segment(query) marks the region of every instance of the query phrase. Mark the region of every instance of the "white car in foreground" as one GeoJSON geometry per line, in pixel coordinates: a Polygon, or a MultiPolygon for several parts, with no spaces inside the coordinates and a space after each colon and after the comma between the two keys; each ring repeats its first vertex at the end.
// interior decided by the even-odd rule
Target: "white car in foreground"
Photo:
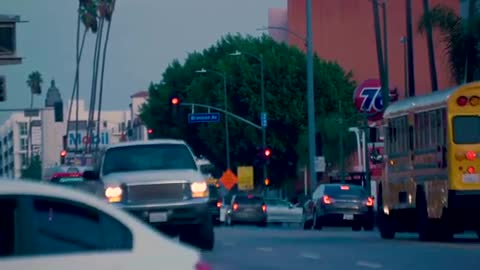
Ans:
{"type": "Polygon", "coordinates": [[[113,269],[118,270],[129,269],[156,270],[164,268],[183,270],[200,270],[209,269],[208,265],[201,262],[200,252],[163,236],[127,213],[90,195],[68,189],[47,184],[29,182],[20,180],[8,181],[0,179],[0,270],[36,270],[40,269],[57,270],[100,270],[113,269]]]}

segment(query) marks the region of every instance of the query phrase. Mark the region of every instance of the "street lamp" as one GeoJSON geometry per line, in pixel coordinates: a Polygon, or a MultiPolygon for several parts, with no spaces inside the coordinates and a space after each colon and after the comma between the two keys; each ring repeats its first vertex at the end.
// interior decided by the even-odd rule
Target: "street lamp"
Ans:
{"type": "MultiPolygon", "coordinates": [[[[224,94],[224,110],[228,112],[228,108],[227,87],[227,77],[225,72],[221,72],[213,70],[208,70],[203,68],[194,72],[199,73],[211,73],[216,74],[221,77],[223,78],[224,94]]],[[[230,158],[230,150],[229,133],[229,129],[228,116],[229,115],[225,114],[225,134],[226,138],[225,140],[227,169],[231,169],[230,158]]]]}
{"type": "MultiPolygon", "coordinates": [[[[249,53],[236,50],[235,52],[228,54],[231,56],[237,56],[246,55],[251,57],[255,59],[260,62],[261,68],[261,117],[262,143],[262,148],[265,149],[266,145],[266,133],[267,119],[267,115],[265,109],[265,99],[264,76],[264,59],[262,54],[259,56],[249,53]]],[[[263,166],[263,179],[265,180],[267,177],[267,168],[265,163],[263,166]]]]}
{"type": "Polygon", "coordinates": [[[295,32],[290,30],[286,27],[276,26],[269,26],[267,27],[263,27],[255,29],[258,31],[272,30],[271,29],[275,30],[279,30],[284,31],[303,41],[304,42],[304,46],[307,47],[307,38],[295,32]]]}

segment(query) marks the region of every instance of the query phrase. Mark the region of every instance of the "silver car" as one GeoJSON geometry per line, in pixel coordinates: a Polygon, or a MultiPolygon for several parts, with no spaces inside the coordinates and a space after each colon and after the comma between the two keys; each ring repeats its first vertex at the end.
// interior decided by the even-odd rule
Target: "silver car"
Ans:
{"type": "Polygon", "coordinates": [[[295,224],[301,224],[303,220],[303,211],[301,207],[296,207],[291,203],[285,200],[277,199],[265,199],[266,204],[268,209],[267,214],[269,224],[270,223],[295,224]]]}

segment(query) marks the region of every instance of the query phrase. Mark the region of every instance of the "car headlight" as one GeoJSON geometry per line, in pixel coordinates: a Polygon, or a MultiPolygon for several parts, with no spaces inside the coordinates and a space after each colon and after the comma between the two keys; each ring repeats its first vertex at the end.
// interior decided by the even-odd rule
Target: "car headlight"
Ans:
{"type": "Polygon", "coordinates": [[[193,198],[202,198],[207,197],[209,196],[209,192],[207,183],[204,181],[200,181],[202,182],[195,182],[191,183],[191,186],[190,186],[193,198]]]}
{"type": "Polygon", "coordinates": [[[122,198],[123,191],[121,187],[116,186],[114,187],[107,187],[105,191],[105,196],[111,204],[112,203],[119,202],[123,199],[122,198]]]}

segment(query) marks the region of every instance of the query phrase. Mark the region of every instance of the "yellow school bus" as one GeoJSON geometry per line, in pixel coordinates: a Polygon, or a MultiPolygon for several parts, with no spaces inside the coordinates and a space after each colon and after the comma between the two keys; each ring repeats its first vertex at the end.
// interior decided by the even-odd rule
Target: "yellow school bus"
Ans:
{"type": "Polygon", "coordinates": [[[379,185],[377,202],[378,212],[378,226],[382,238],[393,239],[397,232],[418,232],[420,240],[451,240],[454,234],[473,229],[480,238],[480,82],[475,82],[426,95],[404,99],[390,105],[384,113],[385,133],[385,170],[384,177],[379,185]]]}

